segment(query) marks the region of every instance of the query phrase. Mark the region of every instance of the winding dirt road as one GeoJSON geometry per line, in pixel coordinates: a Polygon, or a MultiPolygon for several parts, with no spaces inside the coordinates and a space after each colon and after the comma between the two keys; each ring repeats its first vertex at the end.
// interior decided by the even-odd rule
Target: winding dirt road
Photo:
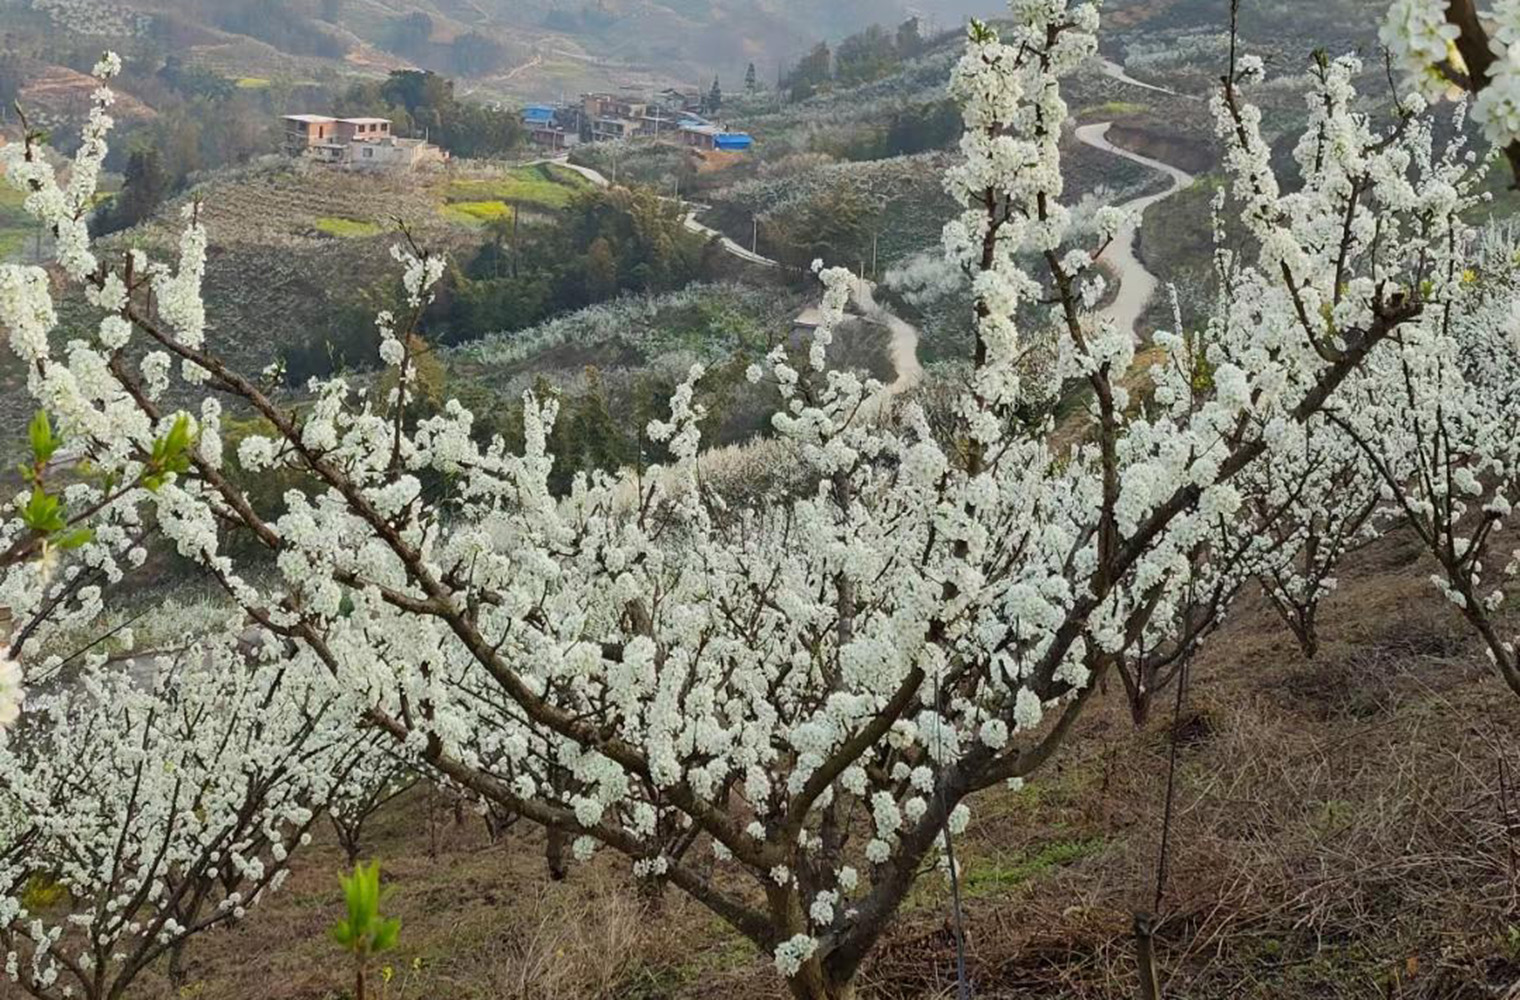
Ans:
{"type": "MultiPolygon", "coordinates": [[[[1112,122],[1082,125],[1074,132],[1078,141],[1110,155],[1125,158],[1166,175],[1171,183],[1165,191],[1137,198],[1121,206],[1130,212],[1130,220],[1116,235],[1101,257],[1116,271],[1119,289],[1114,301],[1101,312],[1121,328],[1134,332],[1160,281],[1142,265],[1135,252],[1139,228],[1146,209],[1169,198],[1193,183],[1193,176],[1169,164],[1114,146],[1107,138],[1112,122]]],[[[874,410],[883,407],[890,399],[918,385],[925,373],[918,355],[921,331],[875,301],[875,284],[858,277],[852,287],[852,299],[863,317],[885,327],[890,333],[889,356],[897,376],[872,403],[874,410]]],[[[682,218],[687,230],[709,239],[716,239],[727,253],[746,262],[770,268],[781,268],[781,263],[754,252],[698,220],[695,207],[682,218]]],[[[1184,96],[1164,87],[1145,83],[1128,76],[1119,65],[1103,59],[1102,72],[1129,85],[1174,96],[1184,96]]],[[[568,155],[553,159],[601,187],[610,187],[610,181],[597,170],[568,163],[568,155]]],[[[798,318],[799,323],[809,324],[817,310],[810,310],[798,318]]]]}
{"type": "Polygon", "coordinates": [[[1128,75],[1124,67],[1106,58],[1099,58],[1101,71],[1106,75],[1114,79],[1134,87],[1190,100],[1202,100],[1195,95],[1184,94],[1167,87],[1145,82],[1128,75]]]}
{"type": "Polygon", "coordinates": [[[1171,197],[1194,182],[1193,176],[1173,166],[1113,145],[1107,138],[1112,122],[1081,125],[1075,132],[1078,141],[1106,153],[1124,158],[1165,174],[1172,182],[1165,191],[1135,199],[1120,206],[1130,214],[1129,221],[1121,228],[1100,258],[1114,268],[1118,275],[1119,289],[1114,301],[1101,312],[1120,327],[1138,335],[1136,327],[1158,286],[1158,279],[1140,262],[1135,252],[1141,222],[1146,209],[1171,197]]]}

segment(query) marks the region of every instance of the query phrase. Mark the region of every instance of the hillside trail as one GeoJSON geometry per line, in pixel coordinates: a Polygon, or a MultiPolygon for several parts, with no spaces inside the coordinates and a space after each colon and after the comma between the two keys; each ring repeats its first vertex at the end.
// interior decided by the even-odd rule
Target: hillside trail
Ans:
{"type": "Polygon", "coordinates": [[[1121,205],[1129,217],[1099,257],[1117,271],[1119,289],[1114,300],[1099,313],[1140,339],[1137,327],[1159,284],[1159,280],[1145,267],[1136,254],[1136,247],[1144,214],[1147,209],[1168,199],[1193,184],[1195,177],[1176,167],[1114,145],[1107,138],[1112,122],[1080,125],[1075,132],[1077,140],[1092,148],[1132,161],[1164,174],[1170,179],[1170,186],[1164,191],[1134,199],[1121,205]]]}
{"type": "Polygon", "coordinates": [[[1129,75],[1123,66],[1109,59],[1100,57],[1099,61],[1102,73],[1118,81],[1137,88],[1190,100],[1203,100],[1199,96],[1182,93],[1167,87],[1139,80],[1129,75]]]}
{"type": "MultiPolygon", "coordinates": [[[[1122,206],[1131,216],[1102,255],[1117,272],[1120,292],[1102,314],[1133,334],[1160,281],[1136,257],[1135,247],[1144,211],[1192,184],[1194,177],[1176,167],[1115,146],[1106,139],[1112,122],[1080,126],[1076,131],[1076,139],[1093,148],[1135,162],[1166,175],[1172,182],[1166,191],[1132,200],[1122,206]]],[[[859,276],[852,281],[851,298],[863,318],[887,328],[889,335],[888,355],[896,377],[865,405],[874,413],[885,408],[891,399],[917,386],[925,374],[918,352],[922,332],[875,299],[876,284],[859,276]]],[[[784,268],[783,264],[742,246],[731,238],[697,219],[698,208],[689,206],[682,223],[688,231],[719,243],[725,252],[745,262],[768,268],[784,268]]],[[[571,163],[567,154],[539,161],[561,164],[601,188],[611,187],[611,181],[597,170],[571,163]]],[[[1103,71],[1113,78],[1141,88],[1177,96],[1176,91],[1130,78],[1119,65],[1103,60],[1103,71]]],[[[816,309],[809,309],[796,319],[799,326],[816,325],[816,309]]]]}
{"type": "MultiPolygon", "coordinates": [[[[918,355],[919,329],[875,301],[876,284],[858,276],[852,282],[851,296],[862,317],[885,327],[890,335],[888,352],[895,374],[894,381],[884,387],[880,395],[887,398],[899,395],[918,384],[924,374],[918,355]]],[[[743,246],[720,231],[704,224],[697,217],[700,207],[689,206],[683,217],[683,225],[688,231],[709,240],[715,240],[726,253],[742,261],[770,269],[784,269],[785,265],[743,246]]],[[[594,169],[570,163],[567,155],[544,161],[559,163],[603,189],[611,186],[609,179],[594,169]]],[[[817,309],[808,309],[796,318],[796,326],[816,326],[817,309]]],[[[867,404],[878,410],[883,402],[874,400],[867,404]]]]}
{"type": "Polygon", "coordinates": [[[513,68],[501,77],[502,82],[511,81],[524,73],[542,65],[545,60],[541,51],[535,51],[529,61],[513,68]]]}

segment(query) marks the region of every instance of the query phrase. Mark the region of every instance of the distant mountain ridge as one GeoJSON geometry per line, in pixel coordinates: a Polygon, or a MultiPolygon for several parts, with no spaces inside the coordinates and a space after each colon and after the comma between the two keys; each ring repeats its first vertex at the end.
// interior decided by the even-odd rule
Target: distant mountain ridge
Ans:
{"type": "Polygon", "coordinates": [[[762,81],[770,80],[819,40],[834,40],[873,24],[891,26],[917,15],[929,30],[955,27],[967,13],[995,14],[1004,8],[999,0],[523,0],[0,0],[0,14],[8,22],[65,35],[79,44],[86,39],[131,46],[133,42],[180,53],[232,77],[322,77],[336,72],[373,73],[404,66],[422,66],[469,82],[470,88],[502,96],[542,95],[598,85],[645,85],[657,81],[691,83],[725,77],[737,85],[752,61],[762,81]]]}

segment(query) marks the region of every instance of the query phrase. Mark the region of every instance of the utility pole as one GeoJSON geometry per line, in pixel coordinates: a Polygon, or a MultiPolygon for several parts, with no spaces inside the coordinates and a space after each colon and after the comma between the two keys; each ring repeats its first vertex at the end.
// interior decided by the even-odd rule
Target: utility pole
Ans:
{"type": "Polygon", "coordinates": [[[512,277],[515,281],[519,276],[519,241],[518,237],[519,231],[520,206],[513,202],[512,207],[513,218],[512,235],[512,277]]]}

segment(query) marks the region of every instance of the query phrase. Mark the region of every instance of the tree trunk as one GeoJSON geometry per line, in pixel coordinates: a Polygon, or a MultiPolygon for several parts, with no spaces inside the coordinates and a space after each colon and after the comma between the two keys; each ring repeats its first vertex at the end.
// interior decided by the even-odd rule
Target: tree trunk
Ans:
{"type": "Polygon", "coordinates": [[[1134,934],[1140,978],[1140,1000],[1161,1000],[1161,987],[1154,953],[1153,918],[1149,913],[1137,912],[1134,917],[1134,934]]]}
{"type": "Polygon", "coordinates": [[[349,828],[335,817],[329,815],[330,822],[336,837],[345,853],[349,867],[352,868],[358,861],[362,849],[357,831],[349,828]]]}
{"type": "Polygon", "coordinates": [[[1311,661],[1316,659],[1319,648],[1316,623],[1316,617],[1312,611],[1306,611],[1301,616],[1290,619],[1289,623],[1303,655],[1305,659],[1311,661]]]}
{"type": "Polygon", "coordinates": [[[170,947],[167,970],[168,977],[171,984],[177,988],[185,986],[185,971],[183,965],[184,949],[187,940],[182,937],[170,947]]]}
{"type": "Polygon", "coordinates": [[[652,874],[635,877],[635,888],[641,906],[648,915],[653,916],[663,912],[668,878],[652,874]]]}
{"type": "Polygon", "coordinates": [[[790,979],[788,983],[792,996],[797,1000],[856,1000],[856,990],[854,977],[844,982],[837,982],[829,975],[821,962],[815,958],[806,962],[798,974],[790,979]]]}
{"type": "Polygon", "coordinates": [[[563,881],[566,877],[565,847],[568,837],[564,830],[551,826],[546,828],[546,860],[551,878],[555,881],[563,881]]]}

